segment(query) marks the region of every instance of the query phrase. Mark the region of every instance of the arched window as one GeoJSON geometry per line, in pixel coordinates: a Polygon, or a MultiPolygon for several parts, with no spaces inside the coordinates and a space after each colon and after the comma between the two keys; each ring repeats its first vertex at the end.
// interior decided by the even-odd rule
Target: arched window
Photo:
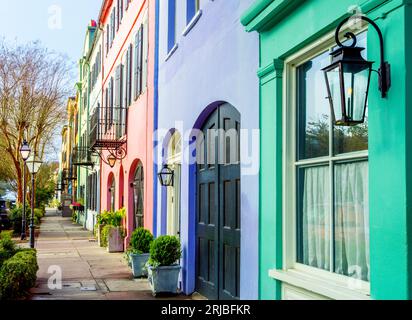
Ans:
{"type": "Polygon", "coordinates": [[[115,185],[115,180],[113,177],[110,189],[110,209],[111,211],[115,211],[115,196],[116,192],[115,185]]]}
{"type": "Polygon", "coordinates": [[[142,164],[139,162],[135,172],[134,179],[132,186],[133,188],[133,200],[134,220],[134,228],[144,227],[144,170],[142,164]]]}

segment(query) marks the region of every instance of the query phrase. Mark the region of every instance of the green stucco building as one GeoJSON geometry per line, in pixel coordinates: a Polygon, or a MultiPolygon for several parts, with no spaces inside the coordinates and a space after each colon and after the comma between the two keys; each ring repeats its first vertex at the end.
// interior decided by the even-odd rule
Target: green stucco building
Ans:
{"type": "MultiPolygon", "coordinates": [[[[248,32],[258,32],[260,36],[260,109],[261,141],[259,295],[261,299],[412,299],[412,257],[410,247],[412,243],[412,128],[409,124],[412,119],[412,62],[412,0],[258,0],[243,14],[242,21],[248,32]],[[374,20],[383,33],[385,58],[391,65],[391,87],[386,98],[382,98],[378,88],[378,74],[372,73],[368,101],[366,123],[352,127],[337,127],[333,125],[322,68],[330,64],[330,53],[336,46],[334,32],[340,21],[356,11],[374,20]]],[[[367,60],[380,62],[378,33],[366,23],[356,22],[344,29],[357,34],[358,46],[366,47],[362,54],[367,60]]],[[[380,63],[375,63],[373,67],[377,70],[380,63]]]]}

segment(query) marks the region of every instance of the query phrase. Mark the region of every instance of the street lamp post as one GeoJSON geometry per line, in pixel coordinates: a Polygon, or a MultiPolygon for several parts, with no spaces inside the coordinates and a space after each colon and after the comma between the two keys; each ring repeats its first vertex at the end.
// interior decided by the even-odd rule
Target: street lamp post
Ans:
{"type": "Polygon", "coordinates": [[[23,143],[20,149],[20,154],[24,162],[23,167],[23,204],[22,221],[21,240],[25,240],[26,238],[26,187],[26,162],[30,155],[31,151],[29,145],[25,139],[24,139],[23,143]]]}
{"type": "Polygon", "coordinates": [[[30,248],[34,248],[35,241],[34,230],[35,226],[34,225],[34,200],[35,194],[34,190],[35,186],[35,177],[40,168],[41,164],[42,166],[42,161],[34,155],[32,155],[28,158],[27,162],[29,170],[31,174],[32,180],[32,184],[31,205],[31,212],[30,233],[30,248]]]}

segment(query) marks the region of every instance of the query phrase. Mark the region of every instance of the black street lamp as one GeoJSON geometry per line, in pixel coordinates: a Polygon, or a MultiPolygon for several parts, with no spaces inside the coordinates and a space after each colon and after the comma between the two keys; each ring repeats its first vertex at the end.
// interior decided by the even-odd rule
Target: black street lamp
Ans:
{"type": "Polygon", "coordinates": [[[35,241],[34,230],[35,226],[34,225],[34,200],[35,194],[34,190],[35,186],[35,177],[39,170],[41,165],[42,165],[42,161],[36,156],[32,155],[28,158],[27,162],[28,168],[32,178],[32,184],[31,205],[31,212],[30,233],[30,248],[34,248],[35,241]]]}
{"type": "Polygon", "coordinates": [[[24,139],[23,143],[20,149],[20,154],[24,162],[23,167],[23,202],[22,223],[21,236],[21,240],[25,240],[26,238],[26,187],[26,162],[30,155],[31,151],[30,147],[26,140],[24,139]]]}
{"type": "MultiPolygon", "coordinates": [[[[365,118],[373,62],[367,61],[360,55],[364,48],[356,47],[357,41],[356,35],[351,32],[346,33],[345,38],[354,40],[350,46],[346,46],[341,43],[339,39],[340,30],[351,18],[350,16],[342,21],[336,29],[335,40],[339,48],[331,53],[332,59],[332,64],[323,69],[325,76],[328,93],[328,97],[334,122],[338,126],[352,126],[363,123],[365,118]]],[[[382,33],[374,21],[364,16],[358,16],[356,17],[368,22],[375,28],[379,35],[381,60],[380,67],[378,71],[379,79],[379,89],[382,95],[382,99],[386,97],[391,84],[390,71],[390,64],[384,60],[384,46],[382,33]]]]}
{"type": "Polygon", "coordinates": [[[161,185],[164,186],[168,187],[169,186],[173,186],[174,180],[174,171],[170,169],[168,165],[166,163],[161,171],[161,172],[158,173],[158,177],[161,185]]]}

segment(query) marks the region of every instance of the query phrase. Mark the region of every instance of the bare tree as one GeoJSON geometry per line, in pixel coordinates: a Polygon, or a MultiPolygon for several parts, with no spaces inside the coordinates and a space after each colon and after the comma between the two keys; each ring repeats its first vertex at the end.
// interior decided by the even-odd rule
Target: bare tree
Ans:
{"type": "Polygon", "coordinates": [[[28,141],[33,152],[43,160],[46,150],[51,142],[56,129],[65,121],[65,100],[68,95],[70,76],[69,64],[63,56],[49,51],[36,42],[21,46],[11,46],[2,41],[0,45],[0,153],[6,153],[1,157],[9,160],[13,169],[10,174],[14,174],[16,189],[18,196],[18,202],[22,202],[22,162],[19,152],[20,147],[24,139],[28,141]]]}

